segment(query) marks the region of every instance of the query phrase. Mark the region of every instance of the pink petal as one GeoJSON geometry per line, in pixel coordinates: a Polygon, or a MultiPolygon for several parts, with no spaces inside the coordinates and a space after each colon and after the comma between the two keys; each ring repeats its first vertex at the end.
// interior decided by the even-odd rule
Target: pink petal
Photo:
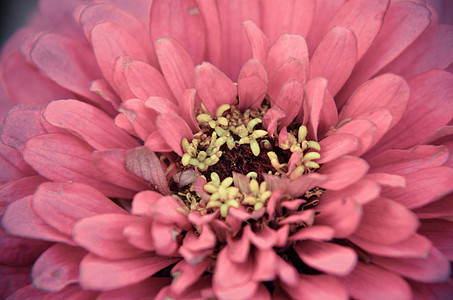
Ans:
{"type": "Polygon", "coordinates": [[[155,130],[155,131],[149,134],[145,141],[145,146],[149,149],[154,152],[172,152],[173,150],[167,143],[163,138],[159,130],[155,130]]]}
{"type": "Polygon", "coordinates": [[[375,256],[371,257],[372,262],[389,270],[414,280],[429,283],[441,282],[447,280],[450,276],[450,262],[442,255],[440,251],[435,248],[432,248],[428,256],[423,258],[387,258],[375,256]]]}
{"type": "Polygon", "coordinates": [[[350,156],[342,156],[342,157],[327,163],[322,166],[319,173],[324,174],[328,176],[327,180],[321,184],[322,187],[327,189],[338,190],[345,188],[345,187],[354,183],[361,179],[366,173],[369,167],[367,163],[363,160],[359,158],[350,156]]]}
{"type": "Polygon", "coordinates": [[[317,225],[323,225],[332,227],[335,231],[335,238],[344,238],[352,234],[358,227],[362,217],[362,205],[358,203],[352,199],[343,199],[339,200],[330,202],[318,210],[319,214],[316,216],[315,221],[317,225]]]}
{"type": "Polygon", "coordinates": [[[314,15],[307,38],[309,49],[310,54],[313,54],[314,50],[326,33],[332,26],[330,22],[338,11],[344,4],[347,1],[343,0],[338,0],[333,2],[329,0],[317,0],[315,7],[314,15]]]}
{"type": "Polygon", "coordinates": [[[113,0],[113,3],[123,11],[131,14],[135,16],[144,24],[148,24],[149,20],[149,12],[151,5],[148,0],[139,0],[135,1],[132,3],[126,0],[113,0]]]}
{"type": "Polygon", "coordinates": [[[112,73],[116,62],[119,57],[125,55],[129,55],[133,59],[141,60],[147,62],[147,58],[146,53],[142,46],[137,41],[137,40],[121,27],[115,23],[110,21],[104,22],[94,26],[91,31],[91,42],[97,62],[105,78],[109,83],[113,84],[113,80],[112,73]]]}
{"type": "Polygon", "coordinates": [[[205,34],[205,26],[197,6],[193,0],[181,3],[177,0],[175,1],[157,0],[152,2],[152,7],[150,13],[150,22],[149,27],[152,39],[153,40],[163,37],[171,37],[180,42],[184,48],[188,50],[189,53],[196,63],[200,63],[204,57],[206,39],[205,34]]]}
{"type": "Polygon", "coordinates": [[[32,102],[37,103],[44,104],[48,103],[50,99],[57,99],[74,98],[75,95],[41,74],[34,68],[25,62],[23,58],[19,52],[13,52],[3,60],[1,71],[3,84],[7,93],[15,103],[25,102],[26,103],[32,102]],[[22,88],[19,84],[26,81],[28,84],[26,89],[22,88]]]}
{"type": "Polygon", "coordinates": [[[402,205],[392,200],[384,198],[379,198],[363,206],[363,217],[360,225],[354,234],[358,237],[371,242],[387,245],[398,243],[411,237],[416,231],[419,226],[419,222],[416,216],[410,211],[402,205]]]}
{"type": "Polygon", "coordinates": [[[389,109],[384,107],[379,107],[364,113],[356,117],[356,120],[367,120],[372,122],[376,125],[376,130],[373,136],[372,142],[368,147],[370,148],[376,144],[385,134],[389,130],[394,119],[389,109]]]}
{"type": "Polygon", "coordinates": [[[344,247],[336,244],[323,242],[311,241],[307,240],[293,246],[299,257],[308,265],[316,269],[330,274],[342,276],[349,274],[357,263],[357,254],[350,248],[344,247]]]}
{"type": "Polygon", "coordinates": [[[161,256],[177,256],[177,251],[179,246],[176,239],[180,232],[176,231],[173,227],[156,222],[153,222],[151,229],[151,234],[153,245],[157,254],[161,256]]]}
{"type": "Polygon", "coordinates": [[[255,299],[270,300],[272,299],[269,291],[266,286],[262,283],[258,286],[258,288],[254,295],[251,296],[251,299],[255,299]]]}
{"type": "Polygon", "coordinates": [[[207,62],[204,62],[195,68],[195,86],[197,90],[197,93],[208,110],[211,114],[215,114],[218,107],[223,104],[236,104],[237,88],[229,78],[213,65],[207,62]]]}
{"type": "Polygon", "coordinates": [[[213,220],[217,218],[220,212],[219,210],[209,214],[201,215],[199,212],[195,211],[189,213],[188,217],[188,221],[197,226],[203,226],[203,225],[211,223],[213,220]]]}
{"type": "Polygon", "coordinates": [[[156,113],[161,114],[169,113],[174,114],[178,114],[178,106],[169,100],[165,98],[154,96],[152,96],[146,99],[144,103],[145,107],[149,108],[155,111],[156,113]]]}
{"type": "Polygon", "coordinates": [[[274,219],[276,211],[277,201],[279,200],[283,193],[283,189],[279,189],[275,191],[273,191],[271,196],[267,202],[267,204],[266,211],[269,216],[269,219],[274,219]]]}
{"type": "Polygon", "coordinates": [[[412,299],[411,290],[408,284],[405,280],[391,272],[385,270],[379,267],[361,262],[360,261],[349,275],[342,277],[338,277],[338,279],[348,290],[351,296],[357,299],[364,299],[379,300],[385,298],[385,299],[400,300],[407,300],[412,299]]]}
{"type": "Polygon", "coordinates": [[[254,294],[259,285],[255,282],[250,280],[253,273],[253,265],[250,259],[246,262],[240,264],[232,262],[229,260],[226,247],[219,252],[217,259],[215,272],[213,278],[213,286],[218,296],[228,299],[246,299],[254,294]]]}
{"type": "Polygon", "coordinates": [[[448,160],[448,150],[443,146],[421,145],[407,150],[387,150],[367,160],[370,164],[372,172],[382,172],[403,175],[409,174],[428,168],[441,166],[448,160]]]}
{"type": "Polygon", "coordinates": [[[408,82],[411,89],[411,97],[406,110],[399,123],[387,133],[377,146],[372,150],[372,153],[378,153],[389,148],[403,149],[417,144],[424,140],[439,128],[446,125],[450,121],[453,116],[453,107],[450,101],[453,96],[453,74],[440,70],[434,70],[414,77],[408,82]]]}
{"type": "Polygon", "coordinates": [[[381,256],[388,257],[405,257],[426,258],[432,246],[430,240],[423,236],[418,234],[415,234],[407,239],[402,241],[395,244],[388,245],[384,245],[379,243],[374,243],[355,237],[349,239],[358,246],[369,253],[374,254],[381,256]]]}
{"type": "Polygon", "coordinates": [[[448,142],[448,138],[453,135],[453,126],[443,126],[439,128],[422,143],[425,144],[432,144],[439,145],[443,143],[444,142],[448,142]]]}
{"type": "Polygon", "coordinates": [[[143,180],[135,175],[130,173],[126,168],[126,150],[112,149],[111,150],[97,151],[92,152],[92,162],[94,166],[103,176],[105,180],[114,184],[118,186],[126,188],[135,191],[140,191],[145,190],[149,187],[147,183],[143,180]]]}
{"type": "Polygon", "coordinates": [[[348,154],[358,149],[359,144],[359,140],[355,136],[351,134],[344,133],[342,134],[337,134],[331,135],[325,138],[319,142],[321,149],[320,153],[321,157],[317,162],[320,163],[326,163],[334,160],[341,156],[348,154]]]}
{"type": "Polygon", "coordinates": [[[354,33],[346,27],[334,26],[325,36],[318,46],[313,55],[310,63],[311,77],[322,76],[328,80],[328,88],[331,94],[335,95],[340,89],[349,77],[354,67],[357,60],[357,43],[354,33]]]}
{"type": "MultiPolygon", "coordinates": [[[[0,273],[2,276],[0,279],[0,284],[2,288],[0,292],[0,297],[3,299],[13,299],[11,300],[20,299],[24,299],[27,297],[23,297],[19,298],[15,295],[20,294],[21,290],[26,287],[30,286],[30,272],[31,266],[21,267],[12,266],[4,265],[0,265],[0,273]]],[[[36,290],[34,296],[37,295],[45,294],[45,292],[36,290]]]]}
{"type": "Polygon", "coordinates": [[[166,113],[158,116],[157,121],[157,127],[162,137],[165,141],[179,156],[183,156],[182,144],[181,144],[183,137],[190,141],[193,139],[192,131],[185,121],[179,116],[174,114],[166,113]]]}
{"type": "Polygon", "coordinates": [[[355,35],[357,39],[357,60],[359,60],[367,51],[371,44],[372,44],[382,25],[383,20],[386,13],[389,1],[385,0],[375,0],[371,1],[361,0],[354,0],[346,2],[337,13],[330,23],[332,25],[339,25],[350,29],[355,35]]]}
{"type": "Polygon", "coordinates": [[[216,3],[219,16],[221,28],[221,40],[222,52],[221,63],[219,67],[229,78],[236,82],[241,67],[252,55],[245,31],[242,24],[244,20],[252,20],[259,27],[261,27],[261,15],[260,0],[244,1],[242,0],[233,2],[226,0],[221,0],[216,3]]]}
{"type": "Polygon", "coordinates": [[[277,256],[276,271],[279,278],[285,285],[292,286],[296,286],[300,283],[299,275],[297,271],[293,265],[288,263],[279,256],[277,256]]]}
{"type": "Polygon", "coordinates": [[[126,149],[138,146],[137,141],[125,132],[114,125],[114,121],[102,111],[95,107],[76,100],[62,100],[50,102],[43,113],[44,119],[54,126],[62,128],[81,137],[94,148],[101,150],[112,148],[122,148],[126,149]]]}
{"type": "Polygon", "coordinates": [[[307,209],[309,210],[298,211],[290,215],[278,222],[279,225],[291,224],[293,223],[297,224],[300,223],[304,223],[310,227],[313,223],[315,215],[315,211],[311,209],[307,209]]]}
{"type": "Polygon", "coordinates": [[[381,72],[391,72],[403,75],[404,77],[409,78],[418,74],[434,69],[445,69],[453,60],[453,26],[441,24],[442,25],[432,25],[421,34],[414,43],[413,43],[400,55],[382,70],[381,72]]]}
{"type": "Polygon", "coordinates": [[[364,178],[349,186],[340,190],[334,191],[330,190],[323,193],[321,200],[320,205],[336,200],[346,198],[352,198],[358,203],[362,204],[366,204],[380,195],[381,188],[377,183],[368,179],[364,178]]]}
{"type": "Polygon", "coordinates": [[[281,110],[277,108],[270,108],[266,113],[263,118],[263,128],[264,128],[268,131],[269,135],[273,137],[277,133],[277,129],[278,121],[284,117],[285,113],[281,110]]]}
{"type": "Polygon", "coordinates": [[[223,63],[222,56],[222,44],[221,40],[222,36],[222,32],[221,25],[217,3],[206,1],[196,0],[197,5],[206,26],[205,30],[206,36],[206,55],[207,61],[209,61],[215,65],[219,66],[223,63]]]}
{"type": "Polygon", "coordinates": [[[90,146],[79,139],[75,137],[57,133],[37,136],[28,141],[23,152],[24,160],[34,168],[38,173],[47,178],[54,181],[63,181],[70,180],[91,185],[108,196],[130,198],[132,193],[129,190],[104,182],[101,173],[96,170],[91,162],[91,154],[93,150],[90,146]]]}
{"type": "Polygon", "coordinates": [[[180,295],[190,286],[198,280],[205,271],[208,266],[212,263],[212,259],[206,258],[201,262],[197,264],[193,265],[190,264],[184,260],[183,260],[178,263],[173,267],[171,272],[173,279],[171,284],[171,288],[172,292],[180,295]]]}
{"type": "MultiPolygon", "coordinates": [[[[133,116],[133,112],[129,111],[130,112],[125,112],[121,113],[116,116],[114,121],[116,126],[123,129],[131,135],[135,136],[139,136],[135,130],[132,123],[131,122],[126,115],[127,114],[131,116],[132,114],[133,116]]],[[[117,110],[121,112],[121,108],[117,110]]]]}
{"type": "Polygon", "coordinates": [[[387,188],[383,190],[382,195],[388,197],[390,197],[407,207],[412,209],[417,208],[430,203],[439,199],[453,191],[453,187],[451,183],[453,182],[453,168],[447,167],[435,167],[408,174],[404,176],[407,182],[406,187],[387,188]]]}
{"type": "Polygon", "coordinates": [[[163,197],[164,196],[159,193],[155,192],[156,191],[146,190],[148,191],[143,191],[136,194],[132,202],[131,211],[132,214],[143,216],[152,217],[151,211],[152,207],[159,199],[163,197]]]}
{"type": "Polygon", "coordinates": [[[79,268],[79,264],[82,259],[87,253],[86,251],[79,247],[73,247],[62,244],[55,244],[41,255],[34,265],[31,274],[33,280],[33,284],[36,288],[50,292],[58,292],[70,284],[76,283],[78,282],[79,268]]]}
{"type": "Polygon", "coordinates": [[[451,195],[446,196],[441,199],[424,206],[420,208],[414,210],[418,217],[423,219],[428,218],[432,218],[447,217],[453,215],[453,194],[449,194],[451,195]]]}
{"type": "Polygon", "coordinates": [[[152,96],[159,96],[170,100],[175,103],[177,102],[164,77],[159,71],[150,65],[138,60],[130,60],[124,68],[124,76],[128,86],[135,96],[141,99],[145,100],[152,96]]]}
{"type": "Polygon", "coordinates": [[[136,283],[148,277],[162,269],[178,261],[180,259],[157,256],[148,254],[128,259],[112,261],[98,257],[93,254],[88,254],[82,261],[80,265],[80,276],[79,278],[81,287],[86,289],[99,290],[103,291],[118,288],[136,283]]]}
{"type": "Polygon", "coordinates": [[[303,124],[308,124],[308,127],[310,136],[317,140],[318,127],[326,93],[327,83],[328,83],[326,79],[321,77],[312,78],[304,87],[305,97],[303,106],[304,110],[300,112],[298,118],[299,120],[303,117],[303,124]],[[302,117],[301,112],[304,112],[302,117]]]}
{"type": "Polygon", "coordinates": [[[128,171],[149,182],[153,188],[165,195],[170,194],[170,193],[167,181],[161,166],[161,162],[158,158],[156,154],[145,147],[138,147],[128,151],[126,155],[126,168],[128,171]]]}
{"type": "Polygon", "coordinates": [[[124,287],[102,292],[96,299],[100,300],[123,299],[131,298],[134,299],[144,299],[148,297],[153,300],[157,295],[163,288],[171,283],[171,279],[168,277],[151,277],[147,279],[135,284],[129,285],[124,287]]]}
{"type": "Polygon", "coordinates": [[[284,127],[289,125],[294,119],[296,117],[302,106],[303,97],[304,93],[302,85],[298,80],[289,80],[284,84],[279,93],[277,98],[272,105],[282,110],[286,114],[280,121],[279,127],[284,127]]]}
{"type": "Polygon", "coordinates": [[[144,106],[144,100],[138,99],[129,99],[123,103],[119,110],[122,114],[132,125],[133,129],[142,140],[146,139],[150,133],[156,129],[155,121],[157,116],[156,112],[144,106]]]}
{"type": "Polygon", "coordinates": [[[0,245],[0,262],[2,265],[17,266],[31,266],[36,259],[48,248],[54,243],[41,240],[27,239],[7,234],[4,230],[0,228],[0,239],[3,241],[0,245]]]}
{"type": "Polygon", "coordinates": [[[184,258],[184,260],[193,265],[197,264],[206,259],[206,257],[207,257],[211,256],[213,252],[212,249],[200,251],[192,251],[187,248],[186,249],[183,245],[178,249],[177,253],[184,258]]]}
{"type": "Polygon", "coordinates": [[[274,43],[271,47],[266,61],[265,67],[269,78],[273,78],[274,74],[288,59],[292,58],[300,61],[303,66],[308,66],[308,52],[307,45],[305,40],[302,36],[296,35],[282,34],[274,43]]]}
{"type": "Polygon", "coordinates": [[[239,74],[238,83],[238,92],[239,104],[238,108],[242,111],[249,108],[253,109],[257,109],[262,102],[266,94],[267,90],[267,84],[268,80],[266,72],[263,66],[259,60],[254,58],[246,62],[246,63],[242,68],[239,74]]]}
{"type": "Polygon", "coordinates": [[[258,249],[254,254],[254,262],[255,264],[254,273],[252,276],[253,280],[258,281],[273,281],[276,276],[276,272],[277,256],[273,249],[258,249]]]}
{"type": "Polygon", "coordinates": [[[125,68],[129,63],[132,59],[130,55],[124,54],[116,58],[113,66],[112,77],[112,85],[116,90],[116,92],[120,98],[124,101],[127,99],[134,98],[134,94],[129,87],[126,81],[124,73],[125,68]]]}
{"type": "Polygon", "coordinates": [[[14,149],[2,143],[0,145],[0,166],[2,170],[0,173],[0,183],[3,184],[28,176],[36,175],[36,173],[23,159],[20,153],[14,149]]]}
{"type": "Polygon", "coordinates": [[[184,247],[194,252],[211,249],[215,249],[214,248],[216,244],[216,238],[209,226],[203,226],[201,230],[201,235],[197,236],[191,232],[187,234],[185,238],[184,239],[184,247]]]}
{"type": "Polygon", "coordinates": [[[92,100],[96,103],[100,101],[89,89],[90,83],[95,79],[101,77],[100,72],[96,65],[95,57],[88,47],[80,43],[61,35],[51,33],[40,36],[34,44],[30,54],[31,59],[38,69],[61,86],[75,93],[92,100]]]}
{"type": "Polygon", "coordinates": [[[259,249],[263,250],[272,248],[275,244],[277,241],[277,236],[275,231],[266,226],[263,226],[262,230],[258,232],[253,232],[250,226],[246,226],[244,230],[244,236],[247,237],[252,244],[259,249]]]}
{"type": "Polygon", "coordinates": [[[23,150],[24,145],[28,139],[36,135],[47,133],[45,129],[41,124],[41,117],[42,107],[41,105],[23,104],[18,104],[10,109],[3,119],[1,130],[1,141],[5,144],[14,148],[19,151],[23,150]]]}
{"type": "Polygon", "coordinates": [[[249,254],[250,248],[250,243],[248,238],[244,234],[241,238],[234,239],[230,236],[227,237],[228,247],[227,246],[229,259],[233,262],[238,263],[245,263],[247,260],[249,254]]]}
{"type": "Polygon", "coordinates": [[[359,87],[350,98],[341,111],[339,118],[342,120],[349,118],[353,118],[379,107],[384,107],[389,109],[393,118],[390,127],[392,127],[399,122],[406,109],[410,94],[410,89],[405,79],[397,75],[391,74],[385,74],[366,82],[359,87]]]}
{"type": "Polygon", "coordinates": [[[398,175],[394,175],[385,173],[373,173],[367,175],[366,178],[374,181],[378,183],[379,185],[387,187],[400,188],[406,188],[406,178],[402,176],[398,175]]]}
{"type": "Polygon", "coordinates": [[[160,66],[167,82],[176,99],[180,99],[186,89],[194,87],[194,63],[190,55],[178,41],[169,37],[161,38],[156,41],[155,46],[160,66]]]}
{"type": "Polygon", "coordinates": [[[387,11],[381,28],[375,27],[380,31],[369,50],[365,53],[360,61],[357,65],[347,84],[340,94],[338,103],[341,105],[346,99],[359,85],[367,80],[395,58],[403,51],[428,27],[430,20],[430,13],[427,8],[414,2],[400,2],[392,2],[387,11]],[[408,16],[405,18],[401,18],[402,15],[408,16]]]}
{"type": "Polygon", "coordinates": [[[262,13],[265,17],[263,20],[262,28],[271,41],[275,41],[281,33],[291,33],[298,34],[302,36],[306,36],[310,27],[314,14],[316,3],[317,1],[305,0],[303,1],[282,1],[278,2],[272,1],[262,1],[262,13]],[[285,15],[285,19],[281,17],[285,15]]]}
{"type": "Polygon", "coordinates": [[[69,300],[84,299],[91,299],[95,298],[99,292],[95,291],[84,290],[77,285],[70,285],[58,292],[49,294],[37,289],[32,285],[28,285],[20,289],[10,297],[14,300],[19,299],[45,299],[51,297],[55,299],[65,299],[69,300]]]}
{"type": "MultiPolygon", "coordinates": [[[[114,6],[108,3],[92,3],[85,6],[81,12],[79,17],[79,21],[87,39],[89,40],[91,29],[96,25],[102,22],[111,21],[117,24],[131,35],[134,35],[149,56],[153,66],[157,66],[157,61],[155,53],[147,31],[141,22],[128,12],[128,8],[132,8],[141,1],[135,1],[133,5],[130,3],[124,7],[118,6],[118,1],[117,0],[114,6]]],[[[149,14],[147,10],[145,14],[149,14]]]]}
{"type": "Polygon", "coordinates": [[[313,226],[300,229],[299,231],[289,237],[289,240],[294,242],[304,240],[325,241],[330,240],[335,237],[334,236],[335,232],[333,228],[326,226],[319,225],[321,226],[315,225],[317,226],[313,226]]]}
{"type": "Polygon", "coordinates": [[[147,251],[154,251],[154,245],[153,247],[150,231],[151,233],[151,220],[145,218],[141,218],[138,221],[131,223],[124,228],[123,233],[124,237],[128,243],[136,248],[141,249],[147,251]]]}
{"type": "Polygon", "coordinates": [[[336,134],[351,134],[355,136],[359,141],[359,145],[358,149],[349,154],[355,156],[359,156],[366,152],[372,144],[375,138],[375,135],[377,131],[377,127],[372,121],[365,119],[355,119],[342,126],[333,133],[336,134]]]}
{"type": "Polygon", "coordinates": [[[194,133],[200,131],[200,129],[195,117],[195,113],[194,111],[195,107],[196,95],[196,90],[194,89],[187,89],[182,96],[179,103],[179,109],[178,113],[181,118],[186,122],[194,133]]]}
{"type": "Polygon", "coordinates": [[[251,219],[256,220],[260,219],[264,214],[265,213],[265,209],[260,209],[251,213],[247,212],[245,208],[244,207],[236,208],[232,207],[234,208],[230,208],[229,213],[233,217],[231,221],[232,222],[228,222],[228,225],[233,228],[237,227],[238,226],[237,230],[241,227],[239,221],[246,221],[251,219]]]}
{"type": "Polygon", "coordinates": [[[340,284],[336,277],[328,275],[299,275],[300,279],[298,284],[294,286],[288,286],[290,287],[283,286],[284,290],[294,299],[302,299],[313,300],[322,299],[341,300],[345,300],[349,298],[348,293],[345,287],[340,284]]]}
{"type": "Polygon", "coordinates": [[[46,24],[54,31],[60,32],[65,35],[68,35],[72,33],[73,36],[79,40],[83,40],[83,36],[81,32],[79,32],[80,29],[76,21],[73,17],[73,13],[77,6],[81,2],[75,1],[67,1],[55,3],[54,1],[45,0],[38,3],[38,8],[41,16],[50,23],[46,24]]]}
{"type": "Polygon", "coordinates": [[[31,207],[32,196],[28,196],[11,203],[6,209],[1,220],[2,228],[9,234],[21,237],[45,240],[45,241],[60,242],[70,245],[74,244],[69,236],[58,231],[48,225],[34,213],[31,207]]]}
{"type": "Polygon", "coordinates": [[[258,60],[263,66],[266,60],[269,49],[269,41],[267,37],[261,30],[254,22],[250,20],[245,20],[243,24],[245,30],[252,50],[253,58],[258,60]]]}
{"type": "Polygon", "coordinates": [[[312,173],[301,176],[295,180],[291,180],[275,177],[276,176],[266,174],[264,177],[268,185],[268,189],[273,191],[282,188],[285,192],[289,194],[295,198],[299,197],[307,191],[315,187],[320,185],[326,180],[326,176],[316,173],[312,173]]]}
{"type": "Polygon", "coordinates": [[[451,221],[444,220],[438,219],[434,219],[430,220],[423,220],[421,228],[419,232],[428,238],[432,243],[434,247],[435,247],[443,253],[447,259],[452,260],[453,254],[452,244],[453,238],[453,225],[451,221]]]}
{"type": "Polygon", "coordinates": [[[87,185],[76,183],[70,183],[66,182],[60,183],[54,182],[42,183],[33,196],[32,207],[36,214],[44,220],[49,225],[63,233],[71,236],[73,226],[78,220],[101,213],[112,213],[125,214],[125,211],[97,190],[87,185]]]}
{"type": "Polygon", "coordinates": [[[320,120],[318,130],[318,137],[324,137],[327,132],[328,132],[330,128],[334,128],[338,123],[338,114],[337,107],[335,101],[328,91],[326,91],[325,96],[323,102],[323,106],[321,110],[320,120]]]}
{"type": "Polygon", "coordinates": [[[11,181],[1,186],[0,191],[0,215],[2,215],[5,207],[10,203],[16,200],[33,194],[38,186],[42,183],[47,181],[45,178],[38,175],[25,177],[15,181],[11,181]]]}
{"type": "Polygon", "coordinates": [[[299,81],[300,85],[304,85],[306,80],[306,66],[298,59],[291,57],[286,61],[278,68],[275,71],[272,76],[272,78],[268,72],[269,83],[268,86],[268,95],[270,99],[271,105],[274,105],[284,86],[288,81],[293,80],[299,81]]]}
{"type": "Polygon", "coordinates": [[[121,103],[121,101],[118,96],[109,84],[105,79],[96,79],[90,83],[90,87],[89,88],[91,92],[93,92],[97,94],[105,100],[109,102],[113,107],[116,111],[121,103]]]}
{"type": "Polygon", "coordinates": [[[139,220],[139,217],[123,214],[105,213],[90,217],[84,218],[76,223],[73,228],[73,239],[81,246],[93,253],[107,259],[121,259],[132,258],[144,252],[129,244],[123,234],[124,228],[130,224],[139,220]]]}
{"type": "Polygon", "coordinates": [[[453,279],[449,279],[451,280],[440,283],[426,284],[418,282],[411,281],[410,284],[413,290],[414,298],[418,300],[429,299],[447,299],[450,297],[453,286],[453,279]]]}

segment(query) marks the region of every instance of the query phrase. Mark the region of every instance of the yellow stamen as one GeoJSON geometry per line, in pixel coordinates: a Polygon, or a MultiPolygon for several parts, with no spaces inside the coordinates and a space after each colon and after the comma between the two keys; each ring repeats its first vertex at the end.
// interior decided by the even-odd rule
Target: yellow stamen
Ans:
{"type": "Polygon", "coordinates": [[[306,138],[308,131],[306,126],[303,125],[299,127],[298,134],[298,141],[301,142],[306,138]]]}
{"type": "Polygon", "coordinates": [[[250,147],[252,151],[252,153],[256,156],[258,156],[260,153],[260,148],[258,142],[254,139],[250,141],[250,147]]]}
{"type": "Polygon", "coordinates": [[[216,112],[216,116],[219,117],[221,117],[225,111],[229,110],[231,106],[228,104],[224,104],[220,106],[219,106],[216,112]]]}

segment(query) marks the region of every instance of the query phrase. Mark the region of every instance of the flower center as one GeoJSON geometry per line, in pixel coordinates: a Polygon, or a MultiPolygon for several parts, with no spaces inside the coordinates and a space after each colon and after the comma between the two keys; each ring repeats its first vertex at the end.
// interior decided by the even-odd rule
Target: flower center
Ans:
{"type": "MultiPolygon", "coordinates": [[[[185,137],[182,141],[182,146],[184,153],[178,165],[180,172],[176,173],[179,195],[185,197],[185,202],[192,212],[196,210],[206,214],[209,210],[220,209],[221,216],[225,218],[230,207],[238,208],[242,205],[249,211],[255,211],[264,207],[271,196],[272,192],[265,180],[266,174],[280,178],[286,178],[294,180],[305,174],[313,172],[320,167],[315,161],[320,158],[320,145],[315,141],[307,140],[307,127],[300,124],[291,124],[289,128],[283,128],[278,137],[271,136],[263,127],[263,118],[269,108],[265,101],[258,109],[241,112],[235,105],[224,104],[219,107],[214,115],[209,113],[204,107],[200,108],[196,117],[200,130],[190,142],[185,137]],[[192,180],[180,180],[192,176],[194,180],[198,171],[204,180],[197,192],[192,180]],[[199,195],[205,193],[205,197],[199,195]]],[[[303,195],[307,199],[320,193],[320,188],[307,192],[311,195],[303,195]]]]}

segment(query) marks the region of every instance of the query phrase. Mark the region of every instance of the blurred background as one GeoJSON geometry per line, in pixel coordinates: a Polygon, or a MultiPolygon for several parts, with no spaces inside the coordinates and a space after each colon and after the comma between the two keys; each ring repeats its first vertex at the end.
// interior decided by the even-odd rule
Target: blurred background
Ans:
{"type": "MultiPolygon", "coordinates": [[[[38,0],[0,0],[0,45],[3,45],[6,39],[18,28],[19,28],[25,24],[27,19],[36,8],[38,0]]],[[[57,1],[65,1],[63,0],[54,0],[57,1]]]]}

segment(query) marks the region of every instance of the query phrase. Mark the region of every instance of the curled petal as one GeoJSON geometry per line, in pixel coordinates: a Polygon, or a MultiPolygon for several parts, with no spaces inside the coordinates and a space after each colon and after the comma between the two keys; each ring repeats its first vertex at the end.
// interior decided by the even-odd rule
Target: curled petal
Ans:
{"type": "Polygon", "coordinates": [[[156,154],[145,147],[139,147],[128,151],[125,162],[126,162],[126,169],[132,173],[144,179],[152,184],[152,186],[165,195],[170,193],[168,186],[164,173],[162,169],[161,162],[158,158],[156,154]]]}

